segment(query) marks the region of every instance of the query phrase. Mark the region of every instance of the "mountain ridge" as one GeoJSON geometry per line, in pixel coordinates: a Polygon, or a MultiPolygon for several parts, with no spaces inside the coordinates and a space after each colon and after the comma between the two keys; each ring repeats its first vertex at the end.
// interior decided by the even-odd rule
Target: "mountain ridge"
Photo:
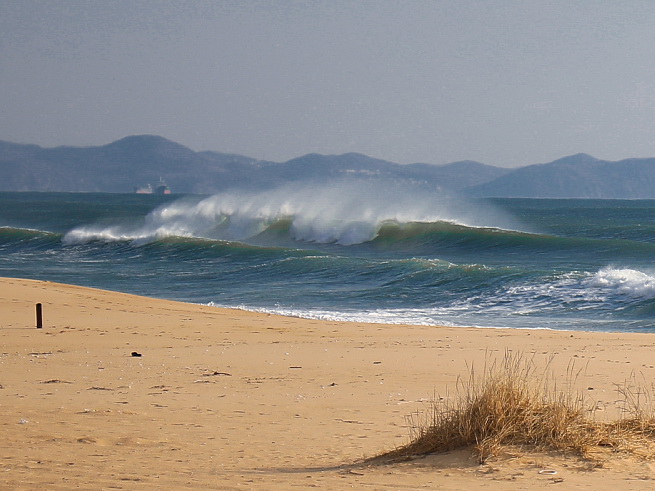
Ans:
{"type": "Polygon", "coordinates": [[[159,182],[163,177],[175,193],[209,194],[232,188],[268,188],[299,181],[314,181],[320,183],[330,179],[389,180],[393,182],[406,182],[439,192],[453,192],[474,197],[574,198],[655,199],[655,158],[631,158],[618,161],[605,161],[583,153],[566,156],[548,163],[541,163],[510,169],[467,160],[438,165],[427,163],[400,164],[354,152],[330,155],[311,153],[282,162],[264,161],[238,154],[206,150],[197,152],[181,144],[157,135],[131,135],[104,145],[83,147],[63,146],[47,148],[32,144],[0,141],[0,191],[101,192],[130,192],[139,186],[159,182]]]}

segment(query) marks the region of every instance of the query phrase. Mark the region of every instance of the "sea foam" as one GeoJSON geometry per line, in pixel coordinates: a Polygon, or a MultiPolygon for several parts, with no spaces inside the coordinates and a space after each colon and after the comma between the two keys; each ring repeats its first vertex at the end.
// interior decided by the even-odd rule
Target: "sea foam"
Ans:
{"type": "Polygon", "coordinates": [[[597,272],[590,278],[586,282],[588,286],[616,293],[634,297],[649,298],[655,298],[655,274],[627,268],[619,269],[611,267],[605,267],[597,272]]]}

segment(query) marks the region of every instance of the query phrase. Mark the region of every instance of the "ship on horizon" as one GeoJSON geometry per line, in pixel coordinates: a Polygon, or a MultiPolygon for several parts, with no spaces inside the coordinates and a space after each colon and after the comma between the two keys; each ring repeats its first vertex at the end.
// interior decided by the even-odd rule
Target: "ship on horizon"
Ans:
{"type": "Polygon", "coordinates": [[[161,177],[157,186],[153,188],[152,184],[148,184],[144,187],[135,187],[133,191],[137,194],[151,194],[162,195],[171,194],[172,192],[169,186],[165,182],[161,177]]]}

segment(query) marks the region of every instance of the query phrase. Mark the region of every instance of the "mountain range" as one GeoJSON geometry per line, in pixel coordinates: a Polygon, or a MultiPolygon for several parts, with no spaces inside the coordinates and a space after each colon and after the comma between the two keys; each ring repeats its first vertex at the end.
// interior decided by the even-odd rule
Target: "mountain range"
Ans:
{"type": "Polygon", "coordinates": [[[655,199],[655,158],[626,159],[619,161],[603,161],[586,154],[577,154],[546,163],[508,169],[471,161],[461,161],[443,165],[420,163],[403,165],[354,153],[335,155],[310,154],[281,163],[254,159],[246,156],[208,151],[197,152],[160,136],[136,134],[103,146],[81,147],[64,146],[51,148],[0,141],[0,191],[95,192],[129,193],[141,186],[156,185],[162,180],[176,193],[209,194],[232,188],[257,189],[270,188],[298,181],[324,182],[331,179],[388,180],[405,182],[431,189],[478,197],[655,199]]]}

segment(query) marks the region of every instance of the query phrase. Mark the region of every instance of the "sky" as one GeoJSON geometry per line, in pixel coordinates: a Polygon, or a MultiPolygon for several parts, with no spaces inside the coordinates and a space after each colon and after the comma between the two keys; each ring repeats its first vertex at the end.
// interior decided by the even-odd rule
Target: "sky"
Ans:
{"type": "Polygon", "coordinates": [[[135,134],[158,134],[197,151],[213,150],[280,162],[309,153],[334,154],[357,152],[402,164],[420,162],[442,164],[467,159],[504,167],[524,166],[582,152],[607,160],[655,156],[655,2],[651,0],[328,0],[324,1],[192,0],[0,0],[0,140],[49,146],[98,146],[135,134]]]}

